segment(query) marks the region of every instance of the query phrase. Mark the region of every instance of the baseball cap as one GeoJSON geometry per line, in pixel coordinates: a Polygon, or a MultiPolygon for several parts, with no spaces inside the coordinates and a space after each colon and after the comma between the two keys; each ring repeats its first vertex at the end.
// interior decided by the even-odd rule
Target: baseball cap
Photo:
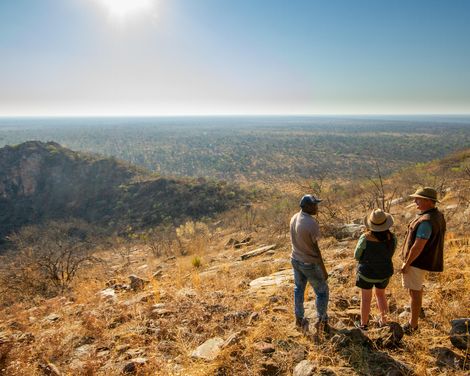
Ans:
{"type": "Polygon", "coordinates": [[[300,207],[303,207],[308,204],[317,204],[323,200],[321,200],[312,195],[308,194],[303,196],[300,201],[300,207]]]}

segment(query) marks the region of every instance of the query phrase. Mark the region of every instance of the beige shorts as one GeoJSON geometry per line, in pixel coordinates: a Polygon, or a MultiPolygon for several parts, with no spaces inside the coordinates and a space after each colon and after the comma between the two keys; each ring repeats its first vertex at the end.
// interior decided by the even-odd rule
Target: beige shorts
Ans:
{"type": "Polygon", "coordinates": [[[406,274],[402,274],[402,285],[407,289],[409,289],[419,291],[423,289],[423,285],[424,279],[426,272],[425,270],[410,266],[407,273],[406,274]]]}

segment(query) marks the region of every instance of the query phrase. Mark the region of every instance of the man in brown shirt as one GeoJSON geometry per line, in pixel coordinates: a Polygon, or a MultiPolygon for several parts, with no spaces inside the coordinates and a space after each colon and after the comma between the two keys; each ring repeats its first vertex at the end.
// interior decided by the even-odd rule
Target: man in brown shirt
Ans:
{"type": "Polygon", "coordinates": [[[292,217],[290,223],[290,232],[292,247],[291,260],[293,268],[295,285],[294,292],[294,308],[296,320],[296,326],[304,330],[308,330],[308,321],[304,317],[304,294],[307,282],[313,287],[316,297],[317,322],[315,325],[318,331],[322,327],[326,332],[328,329],[328,318],[327,311],[329,295],[329,288],[327,282],[327,274],[318,245],[318,241],[320,236],[320,232],[318,222],[312,217],[318,213],[318,203],[322,201],[311,195],[306,195],[301,198],[300,204],[301,210],[292,217]]]}
{"type": "Polygon", "coordinates": [[[437,201],[437,192],[432,188],[427,187],[419,189],[412,195],[419,211],[420,211],[417,217],[409,223],[407,232],[402,252],[403,263],[401,269],[403,286],[409,290],[411,302],[411,320],[403,327],[405,334],[410,334],[418,328],[418,321],[422,306],[423,288],[423,284],[426,271],[439,272],[443,272],[443,255],[444,239],[446,228],[446,222],[442,213],[435,206],[437,201]]]}

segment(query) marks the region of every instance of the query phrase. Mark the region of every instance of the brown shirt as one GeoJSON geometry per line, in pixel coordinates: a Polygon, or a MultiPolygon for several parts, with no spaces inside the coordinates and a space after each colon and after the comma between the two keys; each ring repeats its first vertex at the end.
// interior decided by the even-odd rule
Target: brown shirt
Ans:
{"type": "Polygon", "coordinates": [[[428,271],[442,272],[444,267],[444,260],[443,256],[444,240],[446,229],[446,222],[442,213],[437,208],[433,208],[425,212],[421,213],[413,220],[409,223],[405,241],[403,245],[402,257],[405,262],[415,241],[419,225],[423,222],[427,221],[431,224],[432,228],[431,236],[426,243],[421,253],[410,265],[428,271]]]}
{"type": "Polygon", "coordinates": [[[312,264],[320,263],[321,257],[318,246],[318,241],[320,237],[320,230],[318,222],[310,215],[302,211],[300,211],[291,218],[290,225],[290,232],[292,247],[291,257],[296,260],[302,262],[312,264]]]}

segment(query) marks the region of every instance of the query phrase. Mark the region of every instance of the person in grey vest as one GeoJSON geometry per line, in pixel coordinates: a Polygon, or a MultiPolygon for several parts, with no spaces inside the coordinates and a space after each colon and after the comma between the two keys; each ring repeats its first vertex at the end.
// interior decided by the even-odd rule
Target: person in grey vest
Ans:
{"type": "Polygon", "coordinates": [[[442,272],[444,265],[443,252],[446,227],[446,222],[442,213],[436,208],[437,198],[437,192],[432,187],[419,188],[414,194],[409,196],[413,198],[419,212],[416,218],[409,223],[402,252],[403,263],[401,269],[403,286],[409,290],[411,302],[411,320],[403,326],[405,334],[410,334],[418,328],[418,321],[422,306],[423,288],[424,277],[427,271],[436,272],[442,272]]]}
{"type": "Polygon", "coordinates": [[[327,310],[329,297],[329,288],[327,282],[328,275],[325,268],[318,244],[320,233],[319,225],[313,216],[317,214],[318,210],[318,204],[322,201],[311,195],[306,195],[301,198],[300,204],[301,210],[292,217],[290,223],[290,233],[292,246],[291,261],[293,267],[295,287],[294,290],[294,300],[295,322],[296,326],[304,331],[308,330],[308,321],[304,316],[304,294],[307,282],[311,284],[316,296],[316,302],[317,320],[315,324],[316,331],[329,331],[327,310]]]}
{"type": "Polygon", "coordinates": [[[355,251],[354,256],[358,263],[356,279],[356,286],[361,289],[361,320],[359,326],[361,330],[367,330],[368,326],[372,295],[372,290],[375,286],[375,294],[381,317],[379,321],[380,326],[385,325],[387,321],[388,307],[384,289],[388,286],[390,278],[394,272],[392,260],[397,244],[397,239],[390,229],[394,222],[393,216],[380,209],[375,209],[364,220],[367,230],[359,239],[355,251]]]}

